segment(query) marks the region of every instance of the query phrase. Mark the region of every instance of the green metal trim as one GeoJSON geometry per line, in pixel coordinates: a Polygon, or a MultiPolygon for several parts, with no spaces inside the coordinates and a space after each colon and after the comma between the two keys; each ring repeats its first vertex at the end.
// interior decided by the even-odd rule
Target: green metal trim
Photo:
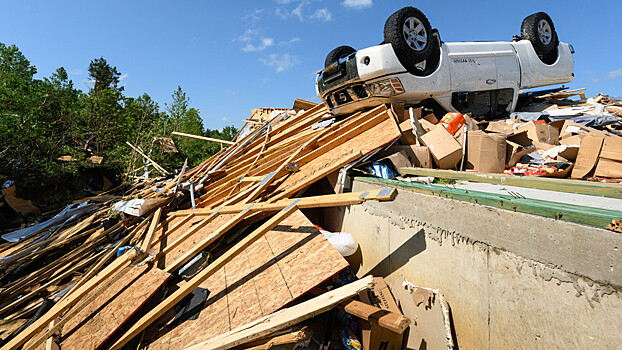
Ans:
{"type": "Polygon", "coordinates": [[[578,223],[603,228],[611,223],[613,219],[622,219],[622,211],[603,209],[534,199],[522,198],[516,198],[509,196],[484,192],[451,188],[443,186],[414,183],[376,178],[362,177],[355,177],[355,181],[382,185],[446,198],[483,205],[529,214],[578,223]]]}
{"type": "Polygon", "coordinates": [[[528,176],[522,177],[513,175],[509,175],[489,173],[480,173],[448,170],[419,168],[411,168],[407,167],[398,169],[401,174],[436,177],[450,179],[513,186],[572,193],[615,198],[622,198],[622,184],[605,183],[566,179],[548,178],[528,176]]]}

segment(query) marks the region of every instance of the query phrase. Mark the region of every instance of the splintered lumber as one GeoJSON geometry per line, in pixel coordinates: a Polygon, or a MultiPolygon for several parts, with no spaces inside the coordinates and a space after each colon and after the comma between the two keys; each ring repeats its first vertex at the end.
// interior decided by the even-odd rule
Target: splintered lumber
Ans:
{"type": "Polygon", "coordinates": [[[17,349],[35,334],[47,326],[54,320],[76,303],[87,294],[102,281],[130,264],[134,255],[131,251],[116,259],[97,275],[86,283],[72,294],[69,298],[62,300],[56,304],[45,314],[34,322],[9,342],[2,347],[3,350],[12,349],[17,349]]]}
{"type": "Polygon", "coordinates": [[[238,328],[202,343],[185,349],[190,350],[211,350],[228,349],[266,336],[272,333],[291,326],[327,311],[344,301],[351,298],[360,292],[373,287],[374,283],[372,275],[351,283],[294,306],[284,309],[273,314],[238,328]]]}
{"type": "Polygon", "coordinates": [[[150,226],[144,239],[141,249],[143,252],[148,253],[148,252],[152,246],[155,234],[156,228],[157,227],[161,217],[162,209],[161,207],[158,207],[155,212],[152,219],[150,226]]]}
{"type": "Polygon", "coordinates": [[[242,348],[249,350],[267,350],[277,346],[282,345],[297,343],[305,340],[312,335],[304,328],[297,331],[285,333],[285,334],[276,335],[263,339],[249,343],[244,344],[242,348]]]}
{"type": "Polygon", "coordinates": [[[140,266],[132,266],[122,279],[118,279],[69,321],[63,326],[61,346],[63,350],[80,349],[90,349],[101,348],[111,335],[125,323],[171,276],[162,270],[149,265],[144,264],[140,266]]]}
{"type": "Polygon", "coordinates": [[[272,313],[286,306],[314,289],[347,267],[348,263],[304,214],[299,209],[283,221],[205,280],[198,288],[209,291],[208,297],[196,319],[187,320],[179,324],[173,318],[174,310],[169,311],[145,330],[144,342],[149,344],[149,349],[182,349],[191,345],[197,344],[272,313]]]}
{"type": "MultiPolygon", "coordinates": [[[[166,270],[171,273],[177,270],[208,246],[230,230],[248,216],[248,210],[253,205],[249,205],[247,208],[236,215],[215,231],[201,241],[195,244],[194,248],[187,251],[184,255],[180,257],[171,265],[166,270]]],[[[201,223],[208,221],[208,218],[201,223]]],[[[195,232],[199,230],[192,230],[195,232]]]]}
{"type": "Polygon", "coordinates": [[[126,141],[126,144],[129,145],[132,149],[138,153],[153,165],[156,170],[157,170],[164,175],[167,175],[168,173],[167,171],[149,157],[132,144],[126,141]]]}
{"type": "Polygon", "coordinates": [[[193,277],[186,283],[170,295],[157,306],[140,319],[115,342],[111,347],[113,349],[118,349],[142,331],[154,321],[198,287],[202,282],[236,256],[242,252],[251,244],[278,225],[283,220],[298,209],[295,202],[274,216],[254,231],[193,277]]]}
{"type": "Polygon", "coordinates": [[[351,205],[359,204],[368,200],[378,200],[380,201],[391,200],[395,197],[396,193],[395,189],[384,188],[382,189],[352,193],[303,198],[291,200],[284,200],[273,204],[265,203],[259,203],[247,205],[231,206],[236,208],[235,209],[224,207],[218,209],[211,212],[210,216],[197,225],[187,233],[173,242],[170,246],[165,248],[166,252],[170,251],[182,242],[197,232],[210,222],[211,222],[216,214],[237,213],[237,215],[195,245],[182,256],[177,259],[173,264],[166,268],[170,274],[181,267],[208,246],[219,238],[251,213],[263,211],[274,211],[283,210],[295,203],[297,207],[305,209],[312,208],[351,205]]]}
{"type": "Polygon", "coordinates": [[[374,321],[378,323],[378,325],[394,332],[401,334],[408,328],[411,322],[409,318],[403,315],[393,312],[387,310],[383,310],[368,304],[356,300],[352,300],[340,305],[347,313],[368,321],[374,321]]]}
{"type": "Polygon", "coordinates": [[[224,144],[230,145],[234,145],[236,143],[234,142],[229,141],[213,138],[196,135],[189,134],[178,132],[172,132],[171,135],[181,136],[196,139],[224,144]]]}
{"type": "Polygon", "coordinates": [[[297,199],[285,199],[270,203],[263,202],[257,203],[250,207],[245,204],[239,204],[220,207],[216,209],[202,209],[179,211],[171,214],[171,216],[179,216],[190,215],[199,216],[212,215],[213,213],[226,214],[238,213],[246,209],[250,212],[269,211],[277,211],[283,209],[295,201],[297,201],[297,206],[302,209],[355,205],[369,200],[386,201],[390,201],[394,199],[398,191],[394,188],[387,187],[373,190],[337,194],[333,194],[299,198],[297,199]]]}

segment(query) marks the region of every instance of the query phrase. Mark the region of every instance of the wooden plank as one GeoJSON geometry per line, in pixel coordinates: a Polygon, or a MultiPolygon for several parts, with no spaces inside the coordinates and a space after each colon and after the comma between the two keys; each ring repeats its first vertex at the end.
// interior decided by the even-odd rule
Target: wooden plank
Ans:
{"type": "Polygon", "coordinates": [[[159,317],[199,286],[202,282],[216,271],[223,267],[226,263],[246,249],[251,244],[273,228],[292,213],[297,210],[295,203],[292,204],[274,216],[254,231],[193,277],[185,284],[173,293],[139,320],[112,345],[111,349],[118,349],[138,334],[159,317]]]}
{"type": "Polygon", "coordinates": [[[373,287],[374,282],[372,276],[368,276],[360,280],[351,283],[289,308],[284,309],[278,312],[256,321],[200,344],[187,348],[189,350],[209,350],[226,349],[252,341],[259,339],[274,332],[291,326],[327,311],[334,307],[341,302],[350,298],[356,295],[360,292],[373,287]]]}
{"type": "Polygon", "coordinates": [[[141,249],[144,253],[148,253],[152,246],[154,242],[155,232],[161,217],[162,212],[162,208],[158,207],[153,215],[149,228],[145,237],[142,244],[141,249]]]}
{"type": "Polygon", "coordinates": [[[351,300],[339,306],[348,313],[362,319],[375,322],[382,327],[397,333],[402,334],[409,326],[411,322],[409,318],[401,314],[378,308],[355,300],[351,300]]]}
{"type": "MultiPolygon", "coordinates": [[[[302,209],[325,207],[346,206],[359,204],[366,200],[389,201],[394,199],[397,194],[397,190],[393,188],[388,187],[375,190],[363,191],[298,198],[299,199],[283,199],[273,203],[260,202],[253,205],[248,211],[252,213],[262,211],[278,211],[283,209],[295,201],[298,201],[297,206],[302,209]]],[[[212,215],[216,211],[221,214],[228,214],[237,213],[247,208],[247,204],[234,204],[236,205],[226,206],[215,209],[203,209],[180,211],[170,214],[174,217],[192,214],[198,216],[212,215]]]]}
{"type": "MultiPolygon", "coordinates": [[[[156,321],[157,325],[145,329],[145,342],[149,343],[149,349],[178,349],[210,339],[231,329],[222,330],[222,326],[212,327],[216,320],[229,319],[241,322],[239,304],[231,301],[239,296],[238,290],[242,290],[257,303],[261,312],[245,313],[246,323],[270,314],[298,298],[348,266],[347,262],[333,247],[301,211],[296,211],[274,228],[252,244],[241,254],[229,262],[214,275],[227,271],[226,283],[222,280],[207,280],[199,286],[210,291],[209,298],[197,319],[186,321],[173,327],[167,332],[161,331],[149,339],[146,334],[153,334],[155,328],[161,329],[165,316],[156,321]],[[234,275],[229,271],[247,269],[243,266],[250,266],[250,273],[234,275]],[[297,266],[296,275],[291,275],[286,265],[297,266]],[[218,295],[225,284],[229,287],[222,294],[218,295]],[[302,284],[308,289],[296,288],[302,284]],[[220,302],[225,301],[224,309],[220,302]]],[[[257,304],[249,307],[254,310],[258,309],[257,304]]]]}
{"type": "Polygon", "coordinates": [[[512,186],[532,188],[547,190],[599,196],[614,198],[622,198],[622,186],[615,184],[565,179],[545,178],[541,177],[508,175],[485,173],[463,172],[459,171],[421,168],[399,168],[400,173],[404,174],[452,179],[512,186]]]}
{"type": "Polygon", "coordinates": [[[207,137],[196,135],[189,134],[178,132],[172,132],[171,135],[181,136],[196,139],[207,141],[215,142],[217,143],[231,145],[235,144],[235,142],[218,139],[207,137]]]}
{"type": "Polygon", "coordinates": [[[168,173],[167,171],[149,157],[146,155],[136,147],[130,143],[126,141],[126,144],[130,146],[131,148],[142,156],[152,164],[156,170],[157,170],[164,175],[167,175],[168,173]]]}
{"type": "Polygon", "coordinates": [[[24,330],[19,333],[16,337],[2,347],[3,350],[13,349],[17,349],[35,334],[47,326],[54,320],[87,294],[102,281],[129,264],[134,256],[131,251],[119,258],[115,260],[97,275],[76,291],[69,298],[62,300],[53,306],[50,310],[24,330]]]}
{"type": "Polygon", "coordinates": [[[170,278],[170,274],[149,265],[145,264],[139,266],[132,266],[122,279],[116,281],[92,302],[64,325],[61,341],[62,350],[80,349],[94,349],[102,346],[109,337],[127,321],[146,301],[152,295],[170,278]]]}
{"type": "Polygon", "coordinates": [[[387,145],[402,136],[398,126],[388,110],[385,109],[383,116],[385,120],[366,131],[358,135],[354,135],[343,143],[309,160],[299,172],[293,174],[287,179],[273,192],[276,195],[269,201],[273,202],[285,198],[289,198],[316,181],[329,174],[371,152],[374,150],[387,145]]]}
{"type": "Polygon", "coordinates": [[[222,236],[248,216],[248,210],[253,205],[249,205],[246,209],[240,212],[216,230],[199,242],[198,242],[182,256],[177,259],[171,265],[166,268],[167,272],[172,273],[180,268],[212,243],[222,236]]]}

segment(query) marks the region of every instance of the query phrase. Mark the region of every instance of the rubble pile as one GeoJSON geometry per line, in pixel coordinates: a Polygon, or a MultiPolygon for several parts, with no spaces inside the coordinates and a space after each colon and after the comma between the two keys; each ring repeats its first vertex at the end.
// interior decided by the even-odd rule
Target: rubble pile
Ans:
{"type": "MultiPolygon", "coordinates": [[[[59,344],[61,348],[224,349],[233,347],[263,349],[285,344],[301,347],[324,348],[331,342],[371,350],[390,343],[389,348],[400,348],[404,342],[419,344],[428,336],[421,330],[406,332],[415,319],[434,312],[439,323],[434,333],[448,335],[426,341],[452,348],[450,325],[446,317],[446,303],[438,291],[417,287],[404,280],[392,293],[381,278],[370,276],[357,280],[344,257],[356,249],[356,243],[347,234],[322,231],[322,220],[314,209],[361,204],[368,200],[392,201],[398,192],[394,187],[350,193],[351,174],[364,173],[390,179],[409,173],[435,168],[506,174],[513,177],[565,177],[615,182],[622,177],[620,123],[622,104],[619,99],[600,95],[591,99],[569,100],[577,91],[560,91],[552,93],[526,96],[522,106],[507,119],[491,120],[472,114],[450,113],[440,118],[424,108],[384,105],[346,116],[334,117],[325,106],[297,99],[293,109],[264,108],[255,110],[233,142],[225,142],[221,151],[198,166],[154,179],[140,180],[128,188],[115,188],[70,206],[47,220],[1,235],[5,242],[0,247],[1,288],[0,293],[0,335],[4,349],[35,349],[59,344]],[[400,309],[392,295],[400,299],[400,309]]],[[[16,200],[13,187],[2,192],[7,203],[16,200]]]]}
{"type": "Polygon", "coordinates": [[[401,313],[382,278],[367,277],[357,281],[341,253],[350,255],[357,245],[348,234],[326,232],[308,218],[315,208],[356,205],[370,200],[393,201],[397,192],[393,187],[360,192],[344,192],[346,181],[338,176],[339,171],[369,160],[403,136],[391,107],[383,106],[341,118],[334,118],[324,106],[297,99],[293,109],[256,109],[239,135],[214,156],[193,169],[182,168],[178,173],[138,182],[127,188],[115,188],[70,206],[48,220],[1,235],[5,242],[0,247],[1,276],[0,305],[2,349],[30,349],[59,346],[63,349],[103,348],[222,349],[238,346],[263,349],[280,344],[318,347],[333,343],[361,344],[368,349],[388,340],[400,348],[412,320],[401,313]],[[330,177],[336,191],[321,192],[313,185],[330,177]]]}

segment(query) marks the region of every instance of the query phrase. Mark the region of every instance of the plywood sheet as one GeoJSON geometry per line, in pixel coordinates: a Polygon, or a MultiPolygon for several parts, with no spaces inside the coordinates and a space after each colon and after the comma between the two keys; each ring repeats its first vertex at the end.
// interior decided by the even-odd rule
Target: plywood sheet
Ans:
{"type": "Polygon", "coordinates": [[[322,178],[353,161],[359,154],[366,155],[376,149],[387,145],[401,136],[401,132],[396,122],[388,111],[383,114],[386,119],[368,130],[329,150],[321,156],[316,158],[301,166],[301,170],[295,173],[289,178],[283,182],[275,192],[278,193],[275,199],[279,199],[288,198],[322,178]]]}
{"type": "Polygon", "coordinates": [[[143,348],[154,349],[179,349],[208,340],[224,332],[272,313],[331,277],[348,266],[346,262],[307,218],[298,210],[262,238],[253,244],[244,252],[236,257],[200,286],[211,292],[197,320],[188,320],[176,326],[172,321],[164,328],[158,320],[146,332],[155,336],[143,342],[143,348]]]}
{"type": "Polygon", "coordinates": [[[146,302],[148,298],[162,286],[171,275],[157,268],[144,265],[142,266],[130,266],[128,271],[124,276],[113,283],[100,295],[74,317],[69,320],[63,328],[61,342],[62,350],[79,349],[77,350],[95,349],[100,345],[146,302]]]}

